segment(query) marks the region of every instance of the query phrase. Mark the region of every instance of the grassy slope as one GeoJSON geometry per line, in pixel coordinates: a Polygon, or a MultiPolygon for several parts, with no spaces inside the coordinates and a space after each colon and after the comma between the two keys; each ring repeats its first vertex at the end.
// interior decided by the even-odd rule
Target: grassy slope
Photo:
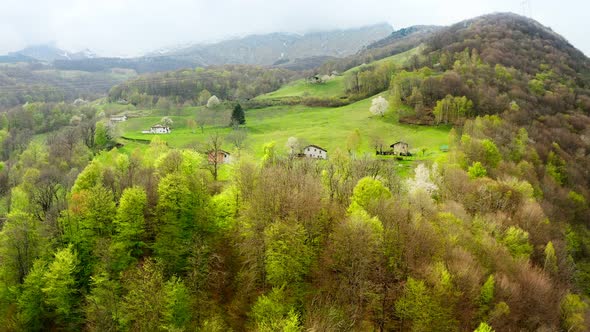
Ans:
{"type": "MultiPolygon", "coordinates": [[[[402,125],[397,122],[396,114],[389,113],[384,117],[372,116],[368,110],[371,102],[370,98],[343,107],[335,108],[314,108],[303,106],[278,106],[261,109],[246,110],[248,137],[246,150],[258,157],[262,156],[262,149],[264,144],[272,141],[276,141],[278,151],[286,151],[285,145],[288,137],[294,136],[313,144],[319,145],[333,152],[337,147],[345,150],[347,137],[356,129],[360,130],[362,138],[361,153],[375,154],[370,144],[371,135],[377,134],[390,144],[398,140],[406,140],[415,151],[422,147],[426,147],[431,152],[437,152],[439,145],[447,143],[448,127],[433,127],[402,125]]],[[[157,135],[141,134],[141,130],[147,129],[152,125],[159,122],[162,116],[149,116],[131,119],[118,125],[121,133],[126,137],[144,139],[150,139],[157,136],[176,147],[187,147],[199,142],[203,143],[212,132],[217,131],[223,134],[229,133],[231,129],[224,126],[208,126],[203,132],[198,128],[193,131],[186,126],[186,122],[191,116],[187,115],[171,116],[174,122],[172,134],[157,135]]],[[[224,147],[229,150],[233,150],[230,143],[226,143],[224,147]]],[[[224,118],[228,111],[218,111],[225,114],[219,116],[224,118]]],[[[193,114],[198,114],[198,108],[193,114]]]]}
{"type": "MultiPolygon", "coordinates": [[[[270,99],[278,99],[288,97],[300,97],[304,96],[309,97],[326,98],[331,97],[338,98],[346,96],[345,87],[345,79],[354,72],[359,70],[360,66],[348,70],[341,75],[334,78],[322,84],[317,84],[309,83],[304,79],[298,80],[286,85],[278,90],[259,96],[254,99],[261,99],[259,100],[270,99]]],[[[408,60],[408,58],[414,54],[416,54],[420,51],[420,47],[395,55],[373,62],[375,64],[390,62],[397,64],[401,64],[408,60]]]]}
{"type": "MultiPolygon", "coordinates": [[[[263,155],[263,145],[275,140],[277,152],[287,153],[286,142],[289,137],[294,136],[307,143],[322,146],[328,150],[328,155],[338,149],[345,151],[347,138],[355,129],[359,129],[362,139],[360,153],[374,155],[374,150],[371,144],[371,137],[377,135],[389,145],[400,140],[408,142],[415,157],[402,163],[406,165],[414,160],[435,159],[443,153],[439,151],[439,145],[448,144],[449,127],[436,127],[405,125],[398,123],[396,114],[390,111],[384,117],[372,116],[369,110],[372,97],[346,106],[335,108],[310,107],[301,105],[295,106],[276,106],[259,109],[246,110],[248,136],[244,152],[259,158],[263,155]],[[425,156],[420,152],[423,147],[427,150],[425,156]]],[[[200,128],[191,129],[187,127],[187,120],[196,116],[203,111],[203,107],[192,107],[181,110],[170,116],[174,122],[172,133],[160,135],[142,134],[140,130],[146,130],[160,121],[164,113],[158,110],[139,110],[132,112],[141,116],[117,125],[120,133],[129,138],[149,140],[156,136],[176,147],[189,147],[205,143],[208,136],[216,131],[224,135],[229,134],[232,130],[225,125],[229,122],[230,110],[218,110],[217,125],[205,127],[203,132],[200,128]]],[[[344,78],[349,72],[325,84],[315,85],[300,81],[292,83],[273,93],[262,96],[265,98],[303,94],[328,97],[336,97],[344,93],[344,78]]],[[[378,61],[403,61],[416,52],[416,49],[378,61]]],[[[126,145],[123,150],[129,152],[136,148],[142,148],[143,144],[134,142],[124,141],[126,145]]],[[[230,142],[225,142],[223,148],[229,151],[235,151],[230,142]]]]}

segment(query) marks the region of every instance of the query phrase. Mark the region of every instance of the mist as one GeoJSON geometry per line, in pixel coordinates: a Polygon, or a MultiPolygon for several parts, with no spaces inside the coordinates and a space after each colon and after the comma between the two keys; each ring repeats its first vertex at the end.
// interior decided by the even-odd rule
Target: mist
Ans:
{"type": "Polygon", "coordinates": [[[88,48],[102,56],[136,56],[161,48],[182,44],[209,42],[256,33],[285,32],[303,33],[315,30],[328,30],[355,27],[385,22],[389,23],[396,29],[419,24],[447,25],[472,17],[493,12],[513,12],[530,16],[562,35],[583,52],[590,55],[590,40],[585,35],[590,29],[590,23],[585,14],[590,11],[590,4],[584,1],[569,0],[557,2],[545,0],[541,1],[530,0],[530,6],[524,10],[520,0],[500,0],[480,1],[452,0],[443,2],[434,0],[414,1],[368,0],[347,2],[332,0],[317,1],[307,0],[288,1],[240,0],[197,1],[181,0],[100,0],[4,0],[0,12],[0,54],[18,50],[29,45],[53,42],[56,46],[72,51],[77,51],[88,48]],[[570,12],[567,8],[577,8],[570,12]]]}

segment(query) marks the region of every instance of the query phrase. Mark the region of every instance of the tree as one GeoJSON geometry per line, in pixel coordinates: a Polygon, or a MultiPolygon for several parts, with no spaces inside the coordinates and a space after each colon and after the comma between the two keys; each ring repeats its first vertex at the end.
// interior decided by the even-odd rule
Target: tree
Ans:
{"type": "Polygon", "coordinates": [[[9,285],[22,283],[33,264],[34,261],[40,253],[40,237],[38,223],[31,215],[18,210],[10,213],[0,233],[0,259],[3,263],[0,267],[5,280],[9,285]],[[7,276],[13,276],[12,278],[7,276]]]}
{"type": "Polygon", "coordinates": [[[161,119],[161,122],[164,126],[171,127],[173,123],[173,121],[170,117],[166,116],[161,119]]]}
{"type": "Polygon", "coordinates": [[[300,146],[299,140],[295,137],[289,137],[286,145],[289,150],[290,154],[290,156],[294,156],[295,154],[299,152],[300,146]]]}
{"type": "Polygon", "coordinates": [[[237,149],[238,153],[239,155],[239,153],[244,146],[247,136],[247,132],[245,128],[236,128],[226,136],[225,140],[231,143],[237,149]]]}
{"type": "Polygon", "coordinates": [[[134,258],[139,256],[144,245],[142,241],[142,236],[144,232],[144,213],[147,203],[147,198],[145,189],[138,187],[124,189],[115,218],[113,222],[115,234],[111,243],[111,250],[115,259],[114,268],[119,271],[124,269],[130,265],[134,258]]]}
{"type": "Polygon", "coordinates": [[[351,206],[357,205],[361,207],[366,210],[372,206],[376,201],[387,199],[391,197],[390,191],[383,185],[381,181],[374,179],[370,177],[365,177],[360,179],[354,189],[353,194],[351,198],[351,206]]]}
{"type": "Polygon", "coordinates": [[[346,143],[347,149],[350,155],[356,152],[360,149],[361,144],[361,140],[362,140],[360,131],[357,127],[348,137],[346,143]]]}
{"type": "Polygon", "coordinates": [[[157,255],[165,266],[168,272],[176,272],[181,270],[185,265],[186,258],[190,247],[191,234],[191,229],[194,225],[192,210],[194,208],[191,203],[191,192],[184,176],[177,172],[166,175],[160,182],[158,186],[158,194],[159,198],[157,208],[159,222],[156,239],[154,246],[157,255]]]}
{"type": "Polygon", "coordinates": [[[218,177],[218,172],[222,161],[218,157],[220,153],[223,142],[223,137],[216,131],[208,137],[207,142],[208,164],[215,181],[217,181],[218,177]]]}
{"type": "Polygon", "coordinates": [[[483,322],[482,321],[475,331],[473,332],[494,332],[494,331],[487,323],[483,322]]]}
{"type": "Polygon", "coordinates": [[[195,129],[197,125],[197,122],[193,119],[188,119],[187,122],[187,127],[191,129],[191,131],[194,135],[195,132],[195,129]]]}
{"type": "Polygon", "coordinates": [[[507,248],[512,255],[516,258],[524,258],[528,259],[530,255],[533,251],[533,247],[528,241],[529,237],[529,233],[516,226],[510,226],[505,232],[503,237],[502,237],[501,241],[507,248]]]}
{"type": "Polygon", "coordinates": [[[558,270],[557,259],[554,247],[552,241],[549,241],[546,246],[544,251],[545,257],[544,266],[544,270],[549,273],[549,274],[554,276],[557,274],[558,270]]]}
{"type": "Polygon", "coordinates": [[[43,321],[47,314],[47,310],[44,299],[44,293],[42,289],[44,285],[44,276],[47,270],[47,267],[45,262],[41,260],[36,260],[31,270],[24,280],[21,291],[17,299],[19,311],[17,318],[20,326],[22,330],[39,331],[43,329],[43,321]]]}
{"type": "Polygon", "coordinates": [[[485,168],[481,163],[482,162],[477,161],[472,164],[468,169],[468,173],[470,178],[472,179],[484,177],[488,174],[485,168]]]}
{"type": "Polygon", "coordinates": [[[217,96],[214,95],[210,97],[207,102],[207,108],[214,108],[220,105],[220,101],[217,96]]]}
{"type": "Polygon", "coordinates": [[[429,290],[423,281],[414,279],[410,277],[405,285],[404,291],[402,296],[395,304],[396,314],[405,321],[409,321],[412,325],[411,331],[426,331],[431,330],[432,326],[436,326],[438,331],[456,331],[457,329],[448,309],[443,307],[431,290],[429,290]]]}
{"type": "Polygon", "coordinates": [[[442,123],[447,124],[452,123],[456,123],[465,117],[471,114],[473,106],[473,102],[464,96],[460,97],[454,97],[448,94],[444,99],[437,101],[436,105],[433,110],[437,123],[442,123]]]}
{"type": "Polygon", "coordinates": [[[372,103],[370,108],[370,112],[374,115],[377,115],[384,116],[385,112],[388,110],[389,106],[389,102],[384,98],[382,96],[378,96],[377,98],[372,99],[372,103]]]}
{"type": "Polygon", "coordinates": [[[265,261],[266,278],[269,283],[274,286],[286,286],[291,287],[295,284],[301,282],[307,273],[312,260],[312,253],[306,242],[306,236],[305,229],[300,225],[295,223],[277,222],[266,228],[264,233],[266,246],[265,261]]]}
{"type": "Polygon", "coordinates": [[[107,127],[104,123],[105,122],[97,122],[94,137],[94,147],[100,150],[101,149],[105,149],[110,142],[111,138],[107,127]]]}
{"type": "Polygon", "coordinates": [[[438,190],[438,186],[434,182],[431,175],[431,171],[423,164],[419,164],[415,169],[415,175],[413,179],[408,179],[407,184],[410,191],[412,193],[422,190],[430,195],[434,195],[438,190]]]}
{"type": "Polygon", "coordinates": [[[50,310],[56,315],[56,319],[65,326],[76,323],[77,308],[79,299],[78,297],[75,277],[77,266],[77,255],[70,246],[59,251],[55,255],[54,261],[49,265],[48,270],[43,274],[44,285],[41,289],[44,295],[45,303],[50,310]]]}
{"type": "Polygon", "coordinates": [[[236,126],[245,124],[246,120],[245,119],[245,115],[244,111],[239,103],[237,103],[232,112],[231,119],[231,124],[229,125],[236,126]]]}
{"type": "Polygon", "coordinates": [[[201,91],[198,96],[198,101],[199,105],[206,105],[208,101],[212,96],[210,92],[206,89],[205,89],[201,91]]]}
{"type": "Polygon", "coordinates": [[[299,316],[295,311],[293,307],[287,303],[283,288],[275,287],[268,294],[259,296],[253,306],[250,315],[255,326],[255,330],[261,332],[272,332],[276,331],[289,332],[296,332],[301,331],[299,320],[299,316]]]}
{"type": "Polygon", "coordinates": [[[565,331],[579,332],[587,330],[585,319],[587,316],[588,305],[579,295],[570,293],[568,292],[563,298],[561,302],[561,316],[562,326],[565,331]]]}

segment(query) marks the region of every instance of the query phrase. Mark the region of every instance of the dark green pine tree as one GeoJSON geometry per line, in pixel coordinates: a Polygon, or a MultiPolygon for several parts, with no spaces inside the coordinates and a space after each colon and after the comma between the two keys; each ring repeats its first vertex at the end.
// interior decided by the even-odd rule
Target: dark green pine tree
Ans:
{"type": "Polygon", "coordinates": [[[245,124],[246,120],[245,119],[245,114],[243,109],[239,103],[233,108],[231,119],[231,124],[234,125],[238,124],[241,125],[245,124]]]}

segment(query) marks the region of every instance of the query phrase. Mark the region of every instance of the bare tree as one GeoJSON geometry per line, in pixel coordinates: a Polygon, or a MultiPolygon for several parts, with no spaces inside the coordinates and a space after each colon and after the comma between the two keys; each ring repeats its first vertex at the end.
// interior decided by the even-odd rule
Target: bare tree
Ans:
{"type": "Polygon", "coordinates": [[[218,178],[218,173],[219,167],[222,161],[219,160],[219,154],[221,151],[221,147],[223,143],[223,137],[219,134],[220,133],[216,131],[208,137],[207,143],[208,151],[207,150],[208,158],[208,162],[210,170],[213,176],[216,182],[218,178]]]}
{"type": "Polygon", "coordinates": [[[247,133],[245,129],[243,128],[236,128],[238,129],[234,129],[231,133],[226,136],[226,140],[232,143],[239,153],[244,146],[245,145],[245,141],[247,137],[247,133]]]}

